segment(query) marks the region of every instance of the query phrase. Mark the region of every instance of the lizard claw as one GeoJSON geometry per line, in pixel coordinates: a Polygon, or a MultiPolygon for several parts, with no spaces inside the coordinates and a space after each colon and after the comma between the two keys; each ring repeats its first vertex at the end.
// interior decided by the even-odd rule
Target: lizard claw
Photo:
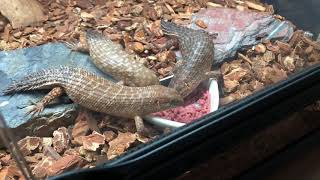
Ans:
{"type": "Polygon", "coordinates": [[[84,44],[79,41],[72,41],[68,42],[64,42],[64,43],[67,47],[71,49],[71,51],[76,51],[80,52],[87,53],[89,52],[88,45],[86,44],[84,44]]]}
{"type": "Polygon", "coordinates": [[[77,43],[78,42],[64,42],[65,45],[73,51],[77,51],[78,48],[77,43]]]}
{"type": "Polygon", "coordinates": [[[30,108],[30,106],[38,104],[33,101],[29,99],[27,103],[20,106],[19,109],[30,108]]]}
{"type": "Polygon", "coordinates": [[[31,117],[34,117],[35,115],[39,116],[40,113],[44,110],[44,106],[43,103],[40,102],[36,103],[32,102],[31,101],[32,105],[26,107],[31,109],[27,111],[26,116],[31,115],[31,117]]]}

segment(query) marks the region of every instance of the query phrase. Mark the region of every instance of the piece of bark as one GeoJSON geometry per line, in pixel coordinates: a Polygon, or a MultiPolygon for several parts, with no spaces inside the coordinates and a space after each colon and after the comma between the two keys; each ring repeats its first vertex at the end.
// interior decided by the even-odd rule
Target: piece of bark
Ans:
{"type": "Polygon", "coordinates": [[[23,139],[21,139],[18,143],[18,144],[20,148],[20,150],[24,156],[30,155],[32,152],[33,151],[37,149],[41,143],[41,138],[37,137],[30,137],[28,136],[23,139]]]}
{"type": "Polygon", "coordinates": [[[63,127],[60,127],[59,129],[53,132],[53,146],[55,151],[59,153],[61,153],[67,149],[69,144],[70,138],[70,137],[67,131],[67,128],[63,127]]]}
{"type": "Polygon", "coordinates": [[[119,132],[118,135],[118,137],[113,140],[109,142],[109,148],[107,153],[107,157],[110,159],[114,158],[120,155],[126,151],[131,145],[132,144],[136,141],[137,137],[136,135],[129,132],[123,133],[119,132]]]}
{"type": "Polygon", "coordinates": [[[90,129],[88,123],[88,118],[89,118],[87,113],[83,111],[80,111],[76,120],[75,120],[76,122],[73,129],[72,130],[72,138],[76,139],[75,138],[87,135],[90,129]]]}
{"type": "Polygon", "coordinates": [[[84,149],[90,151],[95,151],[100,147],[105,144],[105,136],[94,131],[91,135],[85,136],[82,138],[83,144],[84,149]]]}
{"type": "Polygon", "coordinates": [[[11,22],[13,28],[16,28],[23,27],[47,20],[47,16],[45,15],[43,7],[35,0],[0,0],[0,4],[1,4],[0,8],[0,12],[11,22]]]}
{"type": "Polygon", "coordinates": [[[21,180],[25,180],[24,176],[22,174],[17,167],[13,166],[8,166],[10,167],[6,167],[0,171],[0,179],[8,180],[13,179],[21,180]]]}
{"type": "Polygon", "coordinates": [[[61,158],[45,170],[47,170],[47,175],[49,176],[53,176],[59,174],[68,170],[77,169],[83,167],[85,164],[86,166],[86,161],[82,158],[78,156],[72,155],[68,155],[61,158]]]}
{"type": "Polygon", "coordinates": [[[266,8],[263,6],[249,1],[245,1],[246,5],[250,8],[260,11],[264,12],[265,10],[266,12],[266,8]]]}
{"type": "Polygon", "coordinates": [[[40,178],[44,178],[46,177],[48,172],[47,169],[52,166],[52,165],[56,163],[57,160],[56,160],[53,158],[49,156],[50,157],[46,157],[36,164],[33,170],[32,171],[35,176],[36,177],[40,179],[40,178]]]}

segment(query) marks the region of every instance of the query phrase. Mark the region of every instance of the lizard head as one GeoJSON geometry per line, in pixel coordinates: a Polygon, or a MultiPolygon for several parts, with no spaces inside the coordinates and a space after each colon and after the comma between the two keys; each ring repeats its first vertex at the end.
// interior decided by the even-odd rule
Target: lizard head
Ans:
{"type": "Polygon", "coordinates": [[[194,77],[194,79],[188,78],[176,78],[171,81],[169,85],[169,87],[173,88],[174,89],[184,98],[190,94],[193,90],[195,88],[196,88],[200,81],[199,82],[197,77],[194,77]]]}
{"type": "Polygon", "coordinates": [[[158,100],[159,104],[163,105],[165,109],[166,108],[170,108],[178,106],[182,104],[183,103],[183,99],[179,93],[174,89],[165,87],[163,86],[160,96],[158,100]]]}
{"type": "Polygon", "coordinates": [[[158,112],[168,109],[176,107],[183,104],[183,99],[178,92],[174,89],[170,88],[160,85],[152,85],[154,86],[149,86],[144,88],[140,88],[139,95],[138,93],[139,98],[143,99],[143,100],[139,102],[143,102],[143,104],[142,105],[138,104],[138,106],[135,106],[137,109],[136,115],[143,116],[151,113],[158,112]]]}

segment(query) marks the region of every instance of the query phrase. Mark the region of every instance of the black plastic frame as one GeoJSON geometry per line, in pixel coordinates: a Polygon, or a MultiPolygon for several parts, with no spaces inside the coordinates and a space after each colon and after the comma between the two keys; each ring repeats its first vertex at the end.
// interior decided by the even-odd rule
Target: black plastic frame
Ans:
{"type": "Polygon", "coordinates": [[[110,162],[92,169],[88,169],[69,172],[51,179],[88,179],[94,177],[99,179],[106,178],[129,179],[147,179],[151,178],[162,179],[172,178],[184,172],[189,168],[211,156],[220,152],[240,139],[273,124],[289,113],[297,111],[320,98],[320,65],[315,65],[291,76],[286,80],[275,84],[260,91],[242,100],[221,108],[216,113],[205,116],[201,119],[187,126],[180,128],[173,132],[160,138],[153,142],[144,146],[140,146],[133,151],[129,152],[110,162]]]}
{"type": "Polygon", "coordinates": [[[240,175],[240,176],[236,178],[240,180],[255,179],[259,179],[259,177],[266,177],[266,175],[276,169],[281,168],[284,162],[288,161],[288,160],[296,158],[298,156],[303,155],[303,153],[307,152],[319,146],[320,131],[318,128],[317,130],[306,135],[299,141],[288,145],[288,147],[272,156],[273,157],[269,158],[261,163],[259,163],[259,165],[252,168],[248,171],[240,175]]]}

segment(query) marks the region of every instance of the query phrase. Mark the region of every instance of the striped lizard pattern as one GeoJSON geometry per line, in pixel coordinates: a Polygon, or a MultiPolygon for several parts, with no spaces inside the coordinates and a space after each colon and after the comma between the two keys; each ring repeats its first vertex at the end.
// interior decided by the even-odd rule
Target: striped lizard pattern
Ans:
{"type": "Polygon", "coordinates": [[[213,36],[203,30],[195,30],[185,27],[179,26],[171,22],[167,22],[161,19],[161,27],[163,31],[166,35],[177,37],[179,42],[179,48],[181,52],[183,59],[181,63],[176,66],[173,72],[174,76],[169,85],[169,87],[176,89],[180,93],[182,97],[186,97],[203,81],[210,78],[217,78],[221,73],[217,71],[211,71],[212,66],[213,62],[214,52],[213,36]]]}
{"type": "MultiPolygon", "coordinates": [[[[77,104],[94,111],[101,112],[120,117],[135,118],[137,125],[137,121],[141,121],[140,117],[151,113],[156,112],[177,106],[183,102],[183,100],[176,90],[160,85],[154,85],[143,87],[132,87],[120,85],[79,68],[64,67],[47,69],[26,76],[20,80],[14,82],[4,90],[4,94],[11,94],[15,92],[42,89],[54,89],[44,98],[45,102],[37,103],[37,107],[32,111],[41,112],[46,104],[47,104],[54,98],[62,94],[61,89],[77,104]],[[49,102],[45,99],[50,99],[49,102]]],[[[138,131],[142,131],[141,128],[136,127],[138,131]]]]}
{"type": "Polygon", "coordinates": [[[66,45],[72,49],[81,51],[85,52],[89,52],[92,61],[100,70],[113,76],[117,81],[122,81],[124,85],[131,86],[138,86],[140,87],[150,85],[160,84],[159,80],[154,71],[148,68],[143,64],[134,58],[134,56],[124,51],[120,44],[117,44],[113,42],[107,37],[98,32],[89,29],[86,33],[85,43],[73,43],[67,42],[66,45]]]}

